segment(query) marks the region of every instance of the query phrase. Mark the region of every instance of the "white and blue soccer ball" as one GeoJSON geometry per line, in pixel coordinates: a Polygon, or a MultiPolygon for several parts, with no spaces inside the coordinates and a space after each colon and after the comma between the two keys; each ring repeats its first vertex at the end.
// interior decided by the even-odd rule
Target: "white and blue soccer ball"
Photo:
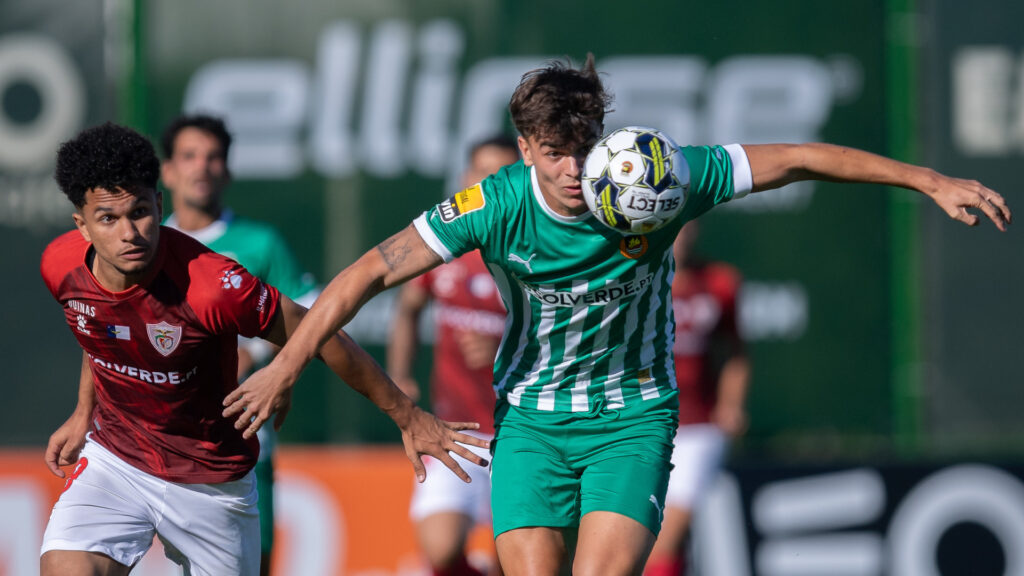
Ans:
{"type": "Polygon", "coordinates": [[[600,222],[624,234],[646,234],[659,229],[678,215],[684,204],[689,184],[689,172],[687,163],[675,142],[665,134],[653,128],[630,126],[613,131],[598,141],[589,153],[583,165],[581,180],[583,195],[589,209],[600,222]]]}

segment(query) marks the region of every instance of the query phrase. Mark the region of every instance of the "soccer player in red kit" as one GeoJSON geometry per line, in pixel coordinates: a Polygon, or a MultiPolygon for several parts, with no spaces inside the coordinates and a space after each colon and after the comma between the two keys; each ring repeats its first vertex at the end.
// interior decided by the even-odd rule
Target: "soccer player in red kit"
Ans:
{"type": "MultiPolygon", "coordinates": [[[[58,465],[78,462],[52,512],[43,540],[40,572],[45,576],[72,574],[127,574],[159,535],[170,558],[191,574],[258,574],[259,565],[259,528],[253,467],[259,452],[255,428],[222,416],[224,397],[236,388],[237,336],[261,337],[282,346],[306,311],[231,260],[160,224],[159,163],[150,142],[130,129],[108,124],[87,130],[62,145],[57,156],[56,181],[76,208],[73,216],[77,229],[56,238],[43,253],[41,271],[46,285],[64,308],[66,321],[84,351],[76,413],[51,437],[46,462],[60,476],[58,465]]],[[[402,430],[406,448],[418,476],[424,475],[420,454],[429,454],[448,464],[463,479],[467,475],[452,459],[449,450],[476,464],[486,462],[455,442],[481,447],[487,442],[456,432],[476,425],[444,423],[417,408],[344,333],[339,333],[321,349],[321,358],[343,379],[391,416],[402,430]]],[[[289,394],[276,405],[252,410],[264,420],[275,411],[279,427],[289,407],[289,394]]]]}
{"type": "Polygon", "coordinates": [[[662,528],[646,566],[644,576],[678,576],[685,573],[685,544],[694,508],[719,471],[728,439],[742,433],[746,427],[745,401],[750,371],[749,361],[738,329],[737,302],[741,281],[739,271],[727,264],[702,260],[692,252],[698,233],[698,222],[690,221],[681,230],[672,247],[676,268],[672,286],[675,339],[673,348],[680,409],[672,459],[673,466],[665,500],[662,528]]]}
{"type": "MultiPolygon", "coordinates": [[[[405,392],[415,399],[420,395],[419,385],[413,378],[411,372],[418,341],[418,321],[430,300],[434,301],[436,332],[431,379],[431,403],[433,412],[443,419],[468,420],[481,423],[477,436],[490,441],[494,434],[493,417],[495,398],[493,387],[493,363],[505,326],[505,310],[493,279],[479,252],[474,250],[403,285],[400,292],[388,348],[388,373],[405,392]]],[[[409,513],[416,526],[418,542],[435,576],[477,576],[481,573],[468,562],[465,553],[466,539],[474,524],[490,524],[490,477],[487,469],[469,467],[473,482],[468,484],[457,482],[449,475],[435,474],[415,487],[409,513]]],[[[499,136],[482,141],[471,148],[468,167],[463,176],[463,187],[469,187],[519,159],[518,148],[511,138],[499,136]]]]}

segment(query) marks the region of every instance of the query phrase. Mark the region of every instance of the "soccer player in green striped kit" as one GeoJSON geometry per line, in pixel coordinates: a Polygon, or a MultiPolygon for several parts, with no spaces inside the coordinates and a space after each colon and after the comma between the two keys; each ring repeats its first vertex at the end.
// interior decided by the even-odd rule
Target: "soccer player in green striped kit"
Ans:
{"type": "Polygon", "coordinates": [[[556,62],[526,74],[510,99],[510,109],[523,159],[431,209],[337,275],[276,359],[226,399],[226,415],[238,416],[237,427],[257,427],[265,421],[328,336],[353,317],[363,303],[377,293],[475,248],[480,250],[501,291],[509,317],[494,369],[496,435],[492,445],[492,507],[497,549],[503,570],[510,576],[573,573],[579,575],[640,574],[659,529],[678,413],[672,362],[672,243],[683,224],[717,205],[756,192],[807,179],[885,184],[926,193],[953,218],[974,226],[980,218],[966,210],[979,209],[1003,231],[1011,215],[1002,196],[974,181],[961,180],[855,149],[822,144],[682,147],[691,174],[684,208],[674,223],[645,236],[624,237],[603,226],[588,212],[580,186],[580,168],[589,149],[600,137],[609,100],[590,57],[580,70],[556,62]]]}

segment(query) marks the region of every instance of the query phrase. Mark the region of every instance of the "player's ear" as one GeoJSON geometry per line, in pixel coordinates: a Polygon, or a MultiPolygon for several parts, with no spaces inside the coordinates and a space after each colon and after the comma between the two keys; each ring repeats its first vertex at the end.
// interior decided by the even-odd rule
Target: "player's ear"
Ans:
{"type": "Polygon", "coordinates": [[[525,166],[530,166],[534,165],[528,141],[521,135],[517,137],[517,143],[523,159],[525,166]]]}
{"type": "Polygon", "coordinates": [[[155,191],[155,209],[158,223],[163,221],[163,215],[162,192],[158,187],[155,191]]]}
{"type": "Polygon", "coordinates": [[[87,242],[91,242],[91,238],[87,228],[85,219],[81,209],[77,209],[72,213],[72,217],[75,223],[76,227],[87,242]]]}

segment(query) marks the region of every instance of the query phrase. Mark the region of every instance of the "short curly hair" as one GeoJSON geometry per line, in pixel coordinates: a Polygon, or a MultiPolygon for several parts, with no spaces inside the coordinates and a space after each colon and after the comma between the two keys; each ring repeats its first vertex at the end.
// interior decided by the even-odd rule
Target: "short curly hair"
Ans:
{"type": "Polygon", "coordinates": [[[181,131],[187,128],[196,128],[213,136],[220,143],[223,154],[226,158],[232,142],[232,138],[222,118],[205,114],[180,115],[170,122],[162,134],[160,142],[164,159],[170,159],[173,155],[176,138],[181,131]]]}
{"type": "Polygon", "coordinates": [[[57,153],[55,178],[60,189],[78,209],[85,205],[85,195],[88,190],[99,188],[112,191],[119,188],[130,191],[142,188],[156,190],[160,169],[159,161],[152,145],[146,138],[130,128],[109,123],[83,130],[74,138],[62,144],[57,153]]]}
{"type": "Polygon", "coordinates": [[[585,142],[602,133],[604,117],[612,101],[612,96],[605,90],[595,67],[593,54],[588,53],[585,63],[579,70],[572,68],[570,63],[552,62],[546,67],[527,72],[514,92],[510,101],[509,108],[513,123],[523,137],[548,138],[559,144],[585,142]]]}

